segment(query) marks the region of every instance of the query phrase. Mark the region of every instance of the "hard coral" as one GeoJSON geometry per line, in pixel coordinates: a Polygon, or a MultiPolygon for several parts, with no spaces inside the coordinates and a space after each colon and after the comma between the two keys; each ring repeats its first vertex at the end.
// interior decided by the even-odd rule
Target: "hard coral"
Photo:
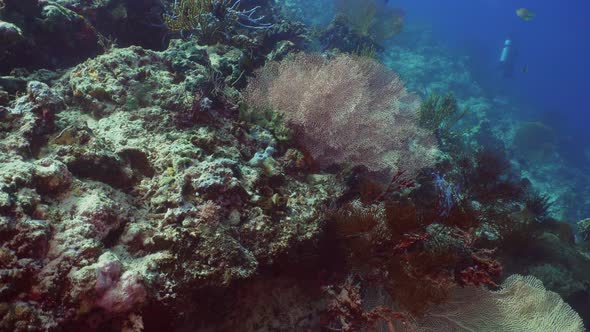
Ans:
{"type": "Polygon", "coordinates": [[[260,30],[271,28],[272,24],[262,22],[264,16],[255,17],[258,6],[248,9],[240,9],[241,0],[181,0],[179,1],[174,1],[172,6],[164,16],[166,24],[171,31],[178,32],[182,34],[196,34],[201,42],[212,44],[217,41],[226,34],[235,26],[242,27],[248,29],[260,30]]]}
{"type": "Polygon", "coordinates": [[[142,305],[146,298],[147,293],[143,285],[141,276],[133,272],[126,271],[120,278],[113,287],[107,289],[97,301],[98,306],[110,312],[117,313],[123,313],[142,305]]]}

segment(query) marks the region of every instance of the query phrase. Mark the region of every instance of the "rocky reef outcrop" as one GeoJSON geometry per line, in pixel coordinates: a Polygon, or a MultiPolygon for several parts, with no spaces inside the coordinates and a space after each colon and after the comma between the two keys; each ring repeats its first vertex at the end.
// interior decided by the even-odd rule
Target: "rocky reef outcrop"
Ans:
{"type": "Polygon", "coordinates": [[[146,306],[176,315],[186,312],[182,307],[201,291],[222,289],[253,276],[300,245],[315,241],[323,222],[318,216],[323,205],[342,190],[337,179],[330,175],[307,176],[302,172],[305,165],[293,151],[279,146],[268,131],[254,133],[237,119],[237,108],[214,99],[214,89],[239,79],[241,50],[218,47],[203,47],[190,43],[176,43],[163,53],[136,47],[116,49],[72,68],[52,87],[40,82],[28,82],[27,94],[2,109],[2,186],[1,208],[3,329],[50,330],[60,325],[88,329],[97,328],[116,317],[122,324],[138,310],[146,306]],[[250,162],[255,154],[270,145],[275,145],[265,163],[250,162]],[[87,316],[93,316],[96,327],[88,326],[87,316]]]}

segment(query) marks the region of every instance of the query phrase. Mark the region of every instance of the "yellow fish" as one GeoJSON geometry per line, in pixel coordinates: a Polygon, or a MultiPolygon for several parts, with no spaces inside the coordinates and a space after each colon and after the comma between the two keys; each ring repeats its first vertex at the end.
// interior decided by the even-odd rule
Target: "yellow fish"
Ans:
{"type": "Polygon", "coordinates": [[[530,10],[526,8],[521,8],[516,10],[516,14],[521,18],[526,21],[528,21],[534,18],[535,14],[535,13],[530,10]]]}

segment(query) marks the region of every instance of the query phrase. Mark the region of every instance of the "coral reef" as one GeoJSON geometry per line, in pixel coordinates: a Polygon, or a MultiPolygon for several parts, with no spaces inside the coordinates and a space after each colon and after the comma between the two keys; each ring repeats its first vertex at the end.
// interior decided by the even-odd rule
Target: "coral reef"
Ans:
{"type": "Polygon", "coordinates": [[[10,130],[2,138],[2,236],[3,264],[10,273],[3,277],[3,298],[10,303],[6,310],[25,310],[40,319],[27,321],[27,315],[7,316],[2,322],[4,330],[27,324],[41,330],[55,325],[93,329],[116,318],[122,325],[129,315],[143,307],[153,305],[172,315],[180,315],[183,302],[203,288],[227,287],[237,280],[251,276],[298,244],[313,239],[321,230],[320,208],[329,197],[338,196],[339,186],[334,177],[327,175],[310,179],[290,177],[298,166],[285,173],[286,149],[273,152],[274,164],[272,170],[250,162],[258,150],[267,148],[267,144],[236,123],[237,114],[231,115],[215,103],[209,108],[196,111],[209,114],[177,131],[178,112],[190,109],[201,93],[207,93],[207,87],[206,69],[212,66],[228,77],[239,76],[239,62],[231,63],[230,51],[220,60],[215,50],[181,43],[161,53],[134,47],[114,50],[71,69],[53,88],[38,82],[30,82],[27,95],[15,100],[3,120],[10,130]],[[90,316],[96,326],[87,326],[90,316]]]}
{"type": "Polygon", "coordinates": [[[367,36],[361,35],[352,28],[346,17],[342,15],[339,15],[334,18],[330,24],[319,36],[322,47],[329,50],[333,49],[349,53],[353,53],[366,48],[376,49],[380,48],[374,41],[367,36]]]}
{"type": "MultiPolygon", "coordinates": [[[[304,13],[318,11],[318,3],[262,0],[196,0],[170,1],[0,0],[0,315],[0,331],[308,331],[339,330],[428,331],[433,324],[462,325],[475,330],[583,330],[582,322],[590,326],[589,219],[580,220],[576,234],[569,224],[558,220],[555,212],[566,207],[548,188],[559,169],[529,168],[516,154],[561,160],[552,143],[529,137],[547,138],[550,129],[535,123],[520,123],[503,116],[510,106],[500,98],[489,100],[467,70],[466,59],[449,56],[427,36],[410,32],[391,42],[403,24],[403,13],[393,9],[378,11],[358,0],[339,1],[309,21],[329,22],[332,9],[340,13],[331,23],[311,28],[295,19],[304,13]],[[470,303],[454,311],[454,302],[467,299],[470,303]],[[459,117],[461,128],[449,134],[459,117]],[[419,47],[406,47],[409,38],[419,47]]],[[[578,177],[572,172],[561,190],[568,191],[578,177]]],[[[570,204],[581,204],[575,214],[586,214],[580,197],[573,197],[570,204]]]]}
{"type": "Polygon", "coordinates": [[[368,1],[350,0],[335,0],[335,6],[336,12],[344,16],[356,32],[363,36],[369,36],[373,39],[379,42],[392,37],[401,32],[404,23],[405,15],[402,10],[386,6],[383,2],[372,0],[368,1]]]}
{"type": "Polygon", "coordinates": [[[241,4],[241,0],[182,0],[179,2],[174,2],[169,14],[164,15],[166,24],[171,31],[187,33],[198,33],[201,40],[208,35],[219,33],[229,33],[233,32],[227,27],[222,24],[232,23],[248,29],[267,29],[273,26],[271,23],[263,23],[264,16],[254,16],[259,6],[254,7],[248,10],[239,8],[241,4]]]}
{"type": "Polygon", "coordinates": [[[537,123],[523,123],[519,129],[516,132],[512,142],[516,153],[520,154],[522,157],[530,162],[539,162],[547,158],[554,152],[556,143],[555,135],[552,129],[542,123],[535,122],[537,123]]]}

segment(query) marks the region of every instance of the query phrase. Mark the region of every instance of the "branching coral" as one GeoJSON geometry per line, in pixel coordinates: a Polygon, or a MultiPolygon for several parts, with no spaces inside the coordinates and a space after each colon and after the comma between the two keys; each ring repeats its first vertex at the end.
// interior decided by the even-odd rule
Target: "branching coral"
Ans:
{"type": "Polygon", "coordinates": [[[335,1],[337,11],[347,17],[349,23],[353,26],[356,31],[362,35],[368,35],[370,28],[377,13],[377,3],[374,1],[343,0],[342,0],[335,1]]]}
{"type": "Polygon", "coordinates": [[[496,200],[501,199],[507,201],[521,199],[527,189],[526,182],[513,174],[510,163],[503,151],[496,151],[489,149],[483,149],[474,153],[474,156],[467,156],[459,160],[458,167],[461,173],[459,183],[465,195],[482,203],[492,203],[496,200]]]}
{"type": "Polygon", "coordinates": [[[409,200],[395,201],[390,200],[378,205],[364,205],[356,200],[328,214],[328,232],[338,238],[345,253],[348,264],[356,271],[362,271],[383,285],[391,297],[400,308],[410,313],[419,315],[424,313],[429,305],[441,303],[448,299],[451,289],[456,285],[495,285],[494,279],[501,273],[501,266],[491,256],[493,251],[476,247],[472,224],[457,221],[476,217],[469,211],[457,208],[441,223],[434,223],[437,211],[418,208],[409,200]]]}
{"type": "Polygon", "coordinates": [[[403,27],[405,14],[400,10],[383,5],[381,1],[371,0],[337,0],[335,3],[337,12],[345,16],[356,32],[363,36],[369,36],[378,42],[392,37],[398,34],[403,27]]]}
{"type": "Polygon", "coordinates": [[[165,17],[165,23],[171,31],[183,34],[195,34],[202,38],[207,38],[211,39],[213,34],[228,32],[224,28],[228,25],[237,25],[249,29],[267,29],[273,26],[271,23],[263,23],[264,16],[256,17],[256,11],[261,7],[257,6],[246,10],[239,9],[242,0],[175,0],[165,17]]]}
{"type": "Polygon", "coordinates": [[[396,312],[385,306],[377,306],[366,310],[363,303],[359,283],[355,283],[352,277],[349,277],[341,286],[326,286],[323,290],[331,299],[328,304],[326,321],[324,325],[327,329],[336,331],[349,332],[361,330],[365,328],[370,328],[374,329],[379,321],[383,320],[386,324],[388,332],[395,332],[394,324],[394,320],[405,321],[405,317],[402,313],[396,312]]]}
{"type": "MultiPolygon", "coordinates": [[[[210,0],[182,0],[178,1],[176,0],[171,8],[170,13],[165,15],[165,21],[169,29],[173,31],[187,31],[206,28],[207,26],[204,16],[208,14],[213,10],[212,1],[210,0]]],[[[229,3],[229,1],[223,1],[225,2],[229,3]]]]}

